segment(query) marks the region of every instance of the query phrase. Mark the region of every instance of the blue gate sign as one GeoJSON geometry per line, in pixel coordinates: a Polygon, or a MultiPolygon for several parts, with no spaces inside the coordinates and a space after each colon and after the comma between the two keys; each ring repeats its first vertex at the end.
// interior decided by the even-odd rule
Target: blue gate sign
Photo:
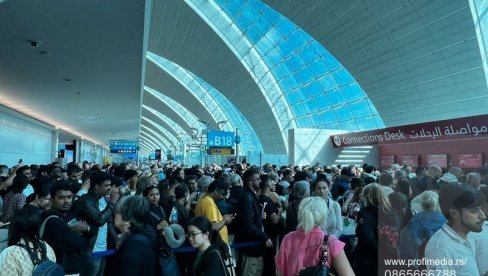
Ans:
{"type": "Polygon", "coordinates": [[[208,131],[207,138],[207,146],[210,147],[233,147],[235,142],[234,132],[214,131],[208,131]]]}

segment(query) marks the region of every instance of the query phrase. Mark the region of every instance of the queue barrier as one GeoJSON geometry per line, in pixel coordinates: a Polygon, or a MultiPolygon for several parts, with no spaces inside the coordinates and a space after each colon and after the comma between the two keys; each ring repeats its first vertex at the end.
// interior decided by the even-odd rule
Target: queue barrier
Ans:
{"type": "MultiPolygon", "coordinates": [[[[262,245],[262,243],[258,242],[245,242],[241,243],[234,243],[230,245],[230,248],[236,249],[248,247],[252,247],[262,245]]],[[[115,255],[116,251],[115,249],[110,249],[112,250],[109,250],[97,252],[92,253],[92,257],[103,257],[108,256],[115,255]]],[[[171,249],[174,253],[191,252],[195,252],[197,249],[193,247],[181,247],[177,248],[171,249]]]]}

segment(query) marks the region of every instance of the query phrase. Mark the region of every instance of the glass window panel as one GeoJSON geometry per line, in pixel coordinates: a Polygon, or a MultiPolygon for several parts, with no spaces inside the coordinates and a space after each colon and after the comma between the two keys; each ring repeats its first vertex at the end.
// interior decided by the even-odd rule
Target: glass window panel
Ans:
{"type": "Polygon", "coordinates": [[[307,100],[304,104],[306,108],[308,111],[308,113],[312,113],[316,111],[317,109],[317,107],[315,103],[314,99],[311,99],[307,100]]]}
{"type": "Polygon", "coordinates": [[[349,101],[353,101],[361,99],[365,97],[364,93],[361,89],[357,83],[358,82],[354,82],[352,83],[341,88],[344,94],[349,101]]]}
{"type": "Polygon", "coordinates": [[[324,56],[329,53],[328,52],[321,44],[315,41],[309,44],[314,48],[317,55],[322,56],[324,56]]]}
{"type": "Polygon", "coordinates": [[[322,116],[319,114],[315,114],[317,115],[313,115],[311,118],[313,125],[317,127],[322,127],[323,125],[322,116]]]}
{"type": "Polygon", "coordinates": [[[364,100],[359,102],[350,104],[350,108],[352,111],[355,118],[360,118],[370,116],[372,115],[368,105],[367,101],[364,100]]]}
{"type": "Polygon", "coordinates": [[[323,89],[319,82],[311,82],[311,83],[301,88],[305,91],[305,92],[308,97],[314,97],[323,93],[323,89]]]}
{"type": "Polygon", "coordinates": [[[290,104],[294,104],[298,102],[299,100],[296,94],[297,93],[292,92],[285,94],[285,97],[290,104]]]}
{"type": "Polygon", "coordinates": [[[349,120],[351,121],[346,121],[340,122],[341,129],[347,130],[350,131],[358,131],[358,128],[356,122],[353,120],[349,120]]]}
{"type": "Polygon", "coordinates": [[[300,55],[305,62],[306,64],[310,64],[316,60],[318,58],[316,53],[313,48],[309,45],[303,47],[299,52],[300,55]]]}
{"type": "Polygon", "coordinates": [[[326,129],[339,130],[341,130],[341,127],[339,123],[332,123],[334,124],[330,124],[326,125],[326,129]]]}
{"type": "Polygon", "coordinates": [[[318,59],[308,65],[311,70],[315,76],[316,78],[320,78],[322,76],[328,73],[328,69],[325,64],[321,59],[318,59]]]}
{"type": "Polygon", "coordinates": [[[328,91],[332,89],[337,88],[337,83],[332,75],[330,73],[326,75],[319,79],[320,83],[324,89],[324,91],[328,91]]]}
{"type": "MultiPolygon", "coordinates": [[[[224,9],[226,12],[227,13],[234,16],[238,14],[242,5],[239,0],[230,0],[225,3],[224,5],[224,9]]],[[[222,7],[222,4],[219,5],[222,7]]],[[[221,0],[220,2],[222,2],[221,0]]]]}
{"type": "Polygon", "coordinates": [[[319,109],[324,109],[329,108],[331,104],[330,103],[329,99],[328,99],[327,95],[323,94],[315,98],[315,100],[319,109]]]}
{"type": "Polygon", "coordinates": [[[287,20],[283,19],[277,22],[275,26],[275,27],[282,35],[286,37],[287,36],[291,33],[296,30],[297,27],[292,24],[287,20]]]}
{"type": "Polygon", "coordinates": [[[268,40],[266,36],[263,36],[256,45],[256,46],[260,48],[262,53],[266,54],[274,48],[274,45],[268,40]]]}
{"type": "Polygon", "coordinates": [[[296,72],[295,75],[300,81],[303,85],[304,84],[311,82],[314,78],[314,76],[313,74],[308,67],[303,67],[303,68],[296,72]]]}
{"type": "Polygon", "coordinates": [[[301,68],[306,65],[305,64],[304,61],[297,55],[293,55],[286,61],[289,65],[291,70],[295,71],[301,68]]]}
{"type": "Polygon", "coordinates": [[[353,80],[351,75],[343,68],[340,69],[332,73],[339,86],[343,86],[352,82],[353,80]]]}
{"type": "Polygon", "coordinates": [[[378,128],[384,128],[385,126],[380,116],[374,116],[375,121],[377,129],[378,128]]]}
{"type": "Polygon", "coordinates": [[[293,105],[292,107],[295,112],[295,116],[298,117],[304,116],[306,113],[305,107],[301,104],[295,104],[297,105],[293,105]]]}
{"type": "Polygon", "coordinates": [[[295,47],[287,40],[285,40],[277,46],[282,58],[285,58],[289,56],[294,53],[295,49],[295,47]]]}
{"type": "Polygon", "coordinates": [[[346,100],[343,95],[342,91],[338,89],[334,89],[334,90],[328,92],[327,95],[328,95],[332,106],[335,106],[344,104],[346,101],[346,100]]]}
{"type": "Polygon", "coordinates": [[[336,122],[337,122],[337,116],[334,110],[331,109],[331,110],[326,111],[322,113],[322,115],[323,119],[326,124],[330,124],[336,122]]]}
{"type": "Polygon", "coordinates": [[[328,53],[324,55],[322,59],[323,59],[327,67],[332,71],[337,69],[341,66],[340,65],[334,57],[329,53],[328,53]]]}
{"type": "Polygon", "coordinates": [[[340,121],[346,121],[354,119],[351,111],[349,107],[350,106],[345,105],[337,108],[336,109],[336,113],[339,120],[340,121]]]}
{"type": "Polygon", "coordinates": [[[257,44],[262,37],[262,33],[258,29],[254,28],[252,26],[246,30],[246,36],[255,44],[257,44]]]}
{"type": "Polygon", "coordinates": [[[302,117],[304,118],[300,118],[300,126],[304,128],[313,128],[313,125],[309,117],[302,117]]]}

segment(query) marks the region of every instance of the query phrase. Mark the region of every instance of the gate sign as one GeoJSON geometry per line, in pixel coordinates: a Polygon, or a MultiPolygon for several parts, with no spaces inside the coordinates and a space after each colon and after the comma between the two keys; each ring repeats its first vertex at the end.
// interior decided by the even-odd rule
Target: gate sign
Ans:
{"type": "Polygon", "coordinates": [[[110,153],[114,153],[131,154],[136,154],[137,152],[138,142],[136,141],[121,140],[119,141],[110,141],[110,153]]]}
{"type": "Polygon", "coordinates": [[[234,146],[235,141],[234,132],[214,131],[208,131],[207,138],[207,146],[210,147],[226,147],[230,148],[234,146]]]}

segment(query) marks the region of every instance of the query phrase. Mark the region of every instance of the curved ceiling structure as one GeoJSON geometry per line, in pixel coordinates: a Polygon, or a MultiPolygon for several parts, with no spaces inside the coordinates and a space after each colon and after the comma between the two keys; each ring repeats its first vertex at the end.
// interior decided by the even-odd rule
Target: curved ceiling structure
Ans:
{"type": "Polygon", "coordinates": [[[152,152],[156,146],[166,150],[176,149],[184,141],[202,143],[204,129],[240,130],[243,151],[285,155],[288,150],[288,130],[292,128],[324,128],[353,131],[484,114],[488,108],[487,65],[488,7],[483,0],[444,0],[440,1],[374,0],[327,1],[319,0],[229,0],[135,1],[127,2],[87,0],[68,5],[63,0],[52,0],[41,4],[25,0],[6,0],[0,4],[0,103],[43,122],[103,146],[108,140],[141,140],[141,152],[152,152]],[[34,40],[42,42],[35,47],[30,44],[34,40]]]}
{"type": "Polygon", "coordinates": [[[439,1],[333,1],[265,0],[264,2],[287,17],[303,29],[329,50],[353,75],[372,101],[386,126],[392,126],[484,114],[488,105],[488,91],[479,47],[473,19],[468,1],[449,0],[439,1]]]}
{"type": "MultiPolygon", "coordinates": [[[[248,119],[260,142],[265,153],[273,153],[286,154],[288,129],[299,127],[339,129],[353,131],[384,127],[383,123],[375,108],[359,85],[344,67],[321,45],[289,20],[259,1],[211,1],[189,0],[185,1],[191,9],[181,3],[154,4],[152,16],[148,59],[174,78],[190,91],[188,85],[181,81],[182,76],[174,73],[175,69],[184,68],[222,93],[248,119]],[[259,98],[268,105],[263,109],[270,114],[263,119],[263,112],[249,112],[249,106],[255,107],[259,98]],[[229,81],[238,79],[242,83],[249,83],[244,94],[240,86],[228,86],[229,81]],[[225,66],[205,66],[216,64],[222,57],[226,57],[225,66]],[[247,99],[247,95],[259,97],[255,100],[247,99]],[[204,47],[207,55],[199,54],[204,47]],[[269,135],[269,129],[273,130],[276,135],[269,135]],[[188,34],[185,36],[175,37],[175,34],[188,34]],[[277,133],[281,133],[281,138],[277,140],[277,133]],[[192,60],[187,60],[187,56],[192,56],[192,60]],[[247,105],[250,100],[254,105],[247,105]]],[[[158,83],[160,91],[173,91],[175,87],[148,63],[146,74],[146,85],[158,83]]],[[[193,110],[198,103],[192,99],[184,102],[189,110],[193,110]]],[[[217,121],[214,110],[211,115],[213,123],[217,121]]],[[[203,111],[202,117],[209,116],[203,111]]]]}

